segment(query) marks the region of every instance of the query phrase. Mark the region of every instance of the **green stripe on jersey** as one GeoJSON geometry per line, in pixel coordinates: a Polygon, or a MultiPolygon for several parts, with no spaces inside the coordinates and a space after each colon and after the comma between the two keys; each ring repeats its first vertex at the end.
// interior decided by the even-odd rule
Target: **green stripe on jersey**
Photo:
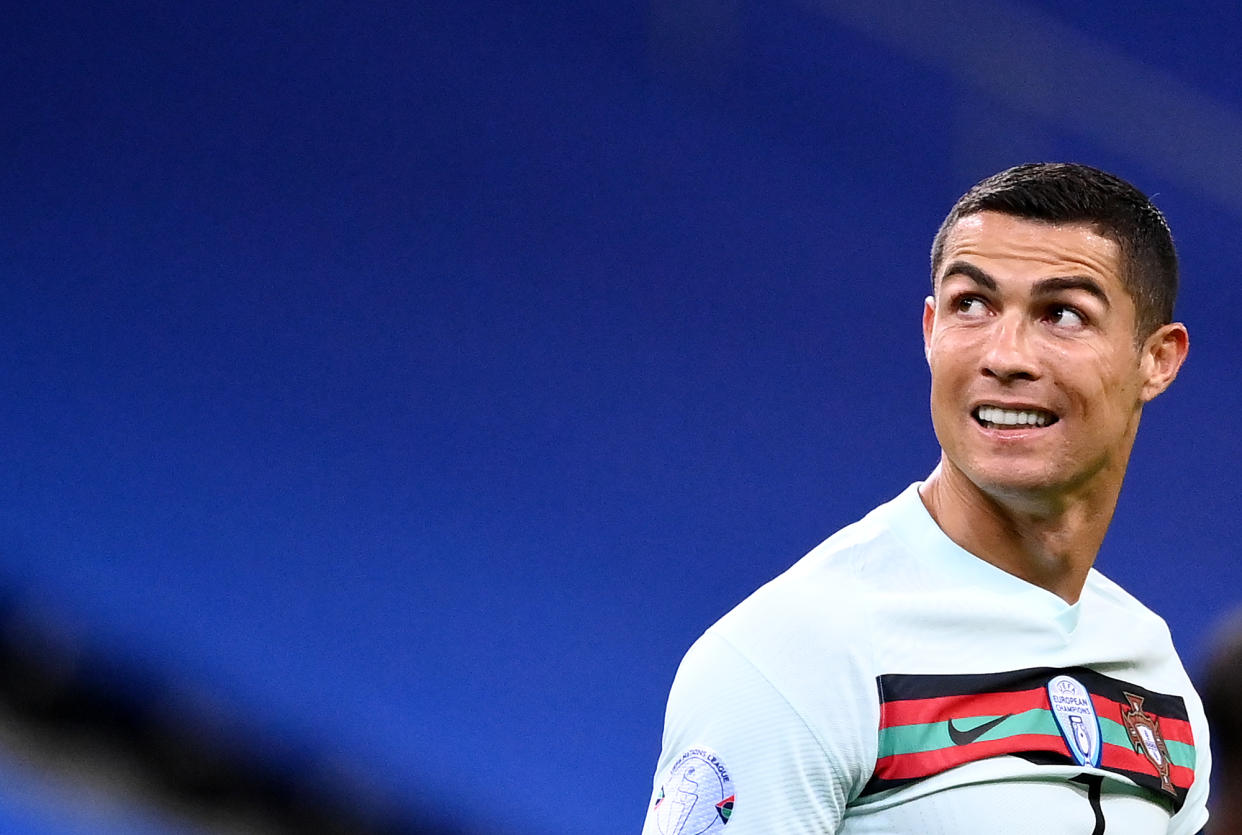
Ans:
{"type": "MultiPolygon", "coordinates": [[[[928,752],[956,746],[949,735],[947,720],[932,723],[891,726],[880,729],[878,757],[928,752]]],[[[1061,732],[1050,710],[1037,708],[1010,716],[980,736],[977,741],[989,741],[1027,734],[1061,737],[1061,732]]],[[[1124,725],[1106,717],[1099,717],[1102,742],[1126,748],[1132,748],[1130,737],[1124,725]]],[[[1169,739],[1166,743],[1170,761],[1175,765],[1193,769],[1196,763],[1194,746],[1169,739]]],[[[999,715],[981,715],[953,720],[958,731],[965,731],[999,718],[999,715]]]]}
{"type": "MultiPolygon", "coordinates": [[[[880,729],[878,757],[927,752],[956,746],[949,735],[947,720],[932,723],[892,726],[880,729]]],[[[1035,708],[1009,717],[980,736],[977,741],[997,740],[1017,735],[1030,734],[1050,735],[1060,738],[1061,734],[1050,710],[1035,708]]],[[[1000,717],[996,715],[981,715],[966,718],[954,719],[954,726],[960,731],[967,731],[1000,717]]]]}

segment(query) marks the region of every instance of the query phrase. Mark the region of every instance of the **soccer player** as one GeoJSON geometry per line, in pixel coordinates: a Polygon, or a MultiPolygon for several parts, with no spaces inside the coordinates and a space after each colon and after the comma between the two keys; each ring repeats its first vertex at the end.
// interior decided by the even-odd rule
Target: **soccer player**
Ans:
{"type": "Polygon", "coordinates": [[[968,191],[949,212],[932,246],[932,291],[923,309],[923,339],[930,372],[932,422],[943,453],[934,472],[826,541],[711,627],[687,652],[672,687],[644,835],[882,833],[1022,835],[1198,833],[1205,824],[1210,755],[1202,705],[1179,661],[1165,622],[1092,567],[1116,504],[1144,405],[1171,385],[1188,352],[1188,330],[1172,320],[1178,273],[1175,251],[1163,215],[1135,187],[1105,172],[1077,164],[1031,164],[993,175],[968,191]]]}

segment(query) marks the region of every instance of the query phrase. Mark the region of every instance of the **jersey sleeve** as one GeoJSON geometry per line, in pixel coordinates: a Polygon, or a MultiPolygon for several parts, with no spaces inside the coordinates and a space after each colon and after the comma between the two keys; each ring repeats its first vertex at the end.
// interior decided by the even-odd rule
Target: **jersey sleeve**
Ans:
{"type": "Polygon", "coordinates": [[[1208,727],[1200,699],[1191,688],[1191,697],[1187,699],[1187,707],[1191,719],[1195,748],[1195,766],[1194,779],[1182,808],[1172,817],[1168,831],[1169,835],[1196,835],[1203,830],[1208,819],[1207,803],[1211,772],[1211,753],[1208,727]]]}
{"type": "Polygon", "coordinates": [[[679,668],[669,697],[662,749],[643,831],[644,835],[720,832],[727,822],[729,835],[820,835],[837,832],[848,800],[860,791],[874,767],[875,726],[871,716],[874,688],[837,700],[828,732],[809,723],[787,693],[723,635],[710,631],[691,648],[679,668]]]}

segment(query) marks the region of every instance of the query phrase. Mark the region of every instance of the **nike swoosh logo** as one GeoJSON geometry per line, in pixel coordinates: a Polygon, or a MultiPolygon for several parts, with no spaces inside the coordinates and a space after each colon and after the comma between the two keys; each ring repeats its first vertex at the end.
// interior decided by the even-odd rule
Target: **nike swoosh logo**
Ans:
{"type": "Polygon", "coordinates": [[[950,738],[955,745],[966,745],[971,743],[1012,716],[1012,714],[1006,714],[967,730],[961,730],[955,727],[951,718],[948,722],[948,729],[950,738]]]}

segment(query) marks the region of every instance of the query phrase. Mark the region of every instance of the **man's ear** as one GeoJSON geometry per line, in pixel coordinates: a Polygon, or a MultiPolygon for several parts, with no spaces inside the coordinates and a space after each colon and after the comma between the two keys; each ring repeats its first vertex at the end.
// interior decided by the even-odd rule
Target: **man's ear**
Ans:
{"type": "Polygon", "coordinates": [[[922,321],[922,326],[925,358],[930,365],[930,347],[931,337],[935,316],[935,301],[934,296],[926,296],[924,303],[922,321]]]}
{"type": "Polygon", "coordinates": [[[1175,322],[1161,327],[1148,337],[1143,346],[1140,361],[1144,379],[1140,394],[1143,403],[1149,402],[1166,390],[1176,377],[1188,353],[1189,345],[1188,331],[1182,323],[1175,322]]]}

